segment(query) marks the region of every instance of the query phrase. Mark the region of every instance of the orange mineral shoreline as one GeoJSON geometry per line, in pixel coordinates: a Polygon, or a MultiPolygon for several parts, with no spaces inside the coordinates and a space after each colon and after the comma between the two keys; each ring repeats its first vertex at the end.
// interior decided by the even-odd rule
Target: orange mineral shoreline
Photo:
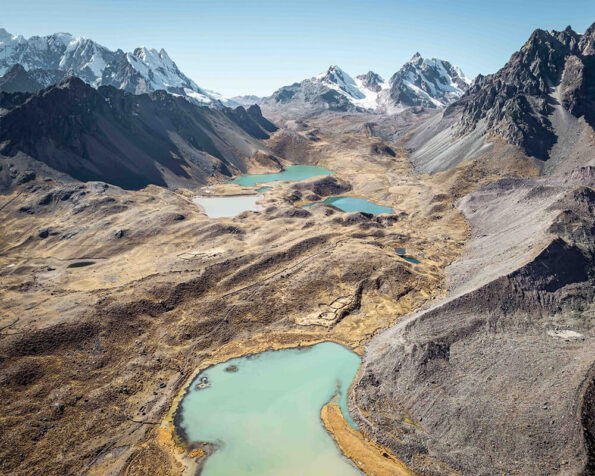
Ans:
{"type": "Polygon", "coordinates": [[[367,439],[362,432],[354,429],[343,417],[340,407],[332,402],[321,408],[321,418],[328,432],[333,436],[341,451],[347,458],[351,459],[358,468],[369,476],[412,476],[416,474],[399,460],[387,449],[367,439]]]}

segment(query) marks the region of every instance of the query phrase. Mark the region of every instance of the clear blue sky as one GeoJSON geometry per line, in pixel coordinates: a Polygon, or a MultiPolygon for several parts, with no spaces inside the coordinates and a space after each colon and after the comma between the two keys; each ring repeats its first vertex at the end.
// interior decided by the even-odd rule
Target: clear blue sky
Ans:
{"type": "Polygon", "coordinates": [[[373,69],[387,79],[418,50],[423,56],[444,58],[461,67],[468,76],[496,72],[526,40],[535,28],[560,30],[570,24],[581,34],[595,19],[595,0],[492,0],[208,0],[0,0],[0,25],[12,33],[26,36],[51,34],[57,30],[91,38],[112,49],[120,48],[129,51],[140,45],[165,49],[182,70],[201,86],[227,95],[248,94],[268,95],[281,86],[318,74],[332,64],[337,64],[353,76],[373,69]]]}

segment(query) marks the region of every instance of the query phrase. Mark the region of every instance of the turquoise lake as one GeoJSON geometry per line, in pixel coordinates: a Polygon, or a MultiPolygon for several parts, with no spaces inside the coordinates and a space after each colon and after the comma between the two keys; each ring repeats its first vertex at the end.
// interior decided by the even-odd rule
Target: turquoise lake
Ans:
{"type": "Polygon", "coordinates": [[[307,165],[294,165],[279,173],[269,174],[264,174],[244,175],[237,177],[229,182],[227,183],[234,183],[245,186],[255,186],[260,183],[265,183],[279,181],[295,181],[304,180],[316,176],[331,175],[333,172],[324,167],[307,165]]]}
{"type": "Polygon", "coordinates": [[[311,347],[271,351],[235,359],[209,368],[199,374],[181,403],[179,424],[190,442],[208,441],[217,445],[217,449],[206,461],[201,474],[207,476],[240,475],[361,475],[360,471],[347,459],[343,457],[331,435],[327,433],[320,418],[320,409],[335,396],[339,394],[339,403],[345,417],[353,424],[347,410],[346,393],[360,365],[360,356],[335,343],[322,343],[311,347]],[[205,376],[209,386],[198,390],[196,384],[204,381],[205,376]]]}
{"type": "Polygon", "coordinates": [[[402,258],[411,263],[415,264],[419,264],[421,262],[415,258],[407,256],[402,256],[402,258]]]}
{"type": "Polygon", "coordinates": [[[207,215],[212,218],[227,217],[235,216],[244,211],[250,210],[255,211],[257,210],[256,202],[262,197],[258,195],[248,195],[244,196],[207,197],[194,197],[193,202],[202,207],[207,215]]]}
{"type": "Polygon", "coordinates": [[[375,214],[393,213],[393,209],[391,208],[375,204],[364,199],[351,197],[330,197],[322,201],[306,205],[302,208],[308,208],[319,203],[330,204],[346,212],[352,212],[356,211],[375,214]]]}

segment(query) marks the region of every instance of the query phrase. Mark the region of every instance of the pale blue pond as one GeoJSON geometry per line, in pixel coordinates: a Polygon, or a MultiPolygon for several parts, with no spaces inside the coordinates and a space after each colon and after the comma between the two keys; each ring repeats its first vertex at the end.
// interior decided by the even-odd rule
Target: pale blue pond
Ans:
{"type": "Polygon", "coordinates": [[[214,218],[235,216],[244,211],[254,211],[258,210],[256,202],[263,197],[259,195],[245,195],[243,196],[206,197],[202,196],[193,198],[193,201],[202,208],[209,217],[214,218]]]}
{"type": "Polygon", "coordinates": [[[375,204],[364,199],[351,197],[330,197],[322,201],[306,205],[302,208],[308,208],[319,203],[330,204],[346,212],[354,212],[356,211],[375,214],[393,213],[393,209],[391,208],[375,204]]]}
{"type": "Polygon", "coordinates": [[[206,461],[201,475],[361,475],[358,469],[342,455],[331,435],[327,433],[320,418],[320,410],[335,395],[339,395],[339,403],[345,417],[352,423],[347,411],[346,394],[360,364],[360,356],[335,343],[323,343],[307,348],[270,351],[235,359],[209,368],[199,374],[181,403],[179,424],[190,442],[207,441],[217,445],[217,449],[206,461]],[[209,384],[206,388],[197,389],[196,384],[205,381],[209,384]]]}
{"type": "Polygon", "coordinates": [[[268,191],[272,189],[272,187],[264,186],[265,187],[261,187],[257,189],[256,188],[256,192],[264,192],[268,191]]]}
{"type": "Polygon", "coordinates": [[[244,175],[237,177],[229,182],[227,183],[235,183],[244,186],[255,186],[260,183],[265,183],[279,181],[295,181],[304,180],[316,176],[331,175],[333,172],[324,167],[307,165],[294,165],[279,173],[269,174],[264,174],[244,175]]]}

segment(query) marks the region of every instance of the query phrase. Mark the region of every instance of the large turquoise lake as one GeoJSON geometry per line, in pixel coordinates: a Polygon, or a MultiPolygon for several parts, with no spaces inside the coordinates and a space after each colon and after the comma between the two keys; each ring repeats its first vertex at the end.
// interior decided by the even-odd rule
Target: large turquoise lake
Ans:
{"type": "Polygon", "coordinates": [[[294,165],[279,173],[269,174],[263,174],[245,175],[237,177],[228,183],[234,183],[245,186],[255,186],[260,183],[266,183],[278,181],[295,181],[304,180],[316,176],[331,175],[333,172],[324,167],[307,165],[294,165]]]}
{"type": "Polygon", "coordinates": [[[346,394],[360,364],[360,356],[335,343],[323,343],[311,347],[267,352],[235,359],[209,368],[199,374],[181,403],[179,424],[189,441],[209,441],[219,447],[206,461],[201,474],[206,476],[241,475],[361,475],[360,471],[341,454],[333,439],[326,431],[320,418],[320,409],[337,394],[344,416],[349,419],[346,403],[346,394]],[[209,382],[207,388],[197,389],[195,385],[205,379],[209,382]]]}
{"type": "Polygon", "coordinates": [[[308,208],[318,203],[329,204],[333,205],[346,212],[353,212],[357,211],[375,214],[393,213],[393,209],[391,208],[375,204],[364,199],[351,197],[330,197],[322,201],[306,205],[302,208],[308,208]]]}

